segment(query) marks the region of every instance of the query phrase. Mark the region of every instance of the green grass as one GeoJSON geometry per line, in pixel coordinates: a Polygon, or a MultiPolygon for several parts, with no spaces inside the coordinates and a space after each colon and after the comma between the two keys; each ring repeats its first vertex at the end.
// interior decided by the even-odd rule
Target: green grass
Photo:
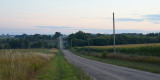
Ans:
{"type": "Polygon", "coordinates": [[[160,65],[158,64],[154,64],[141,62],[137,62],[125,60],[113,59],[101,58],[87,55],[83,54],[72,49],[73,50],[69,50],[71,51],[77,55],[78,55],[85,58],[98,61],[111,64],[122,66],[136,69],[146,71],[155,73],[159,73],[160,75],[160,65]]]}
{"type": "Polygon", "coordinates": [[[46,80],[44,79],[49,80],[54,80],[55,79],[56,80],[56,76],[54,75],[57,75],[56,70],[56,65],[54,64],[56,64],[55,60],[57,57],[53,58],[52,58],[50,62],[38,72],[37,78],[40,80],[46,80]]]}
{"type": "Polygon", "coordinates": [[[42,69],[38,72],[37,76],[38,80],[90,80],[90,77],[86,75],[82,70],[81,72],[81,69],[73,65],[72,65],[65,59],[63,54],[61,54],[63,53],[59,51],[55,58],[54,58],[42,69]]]}

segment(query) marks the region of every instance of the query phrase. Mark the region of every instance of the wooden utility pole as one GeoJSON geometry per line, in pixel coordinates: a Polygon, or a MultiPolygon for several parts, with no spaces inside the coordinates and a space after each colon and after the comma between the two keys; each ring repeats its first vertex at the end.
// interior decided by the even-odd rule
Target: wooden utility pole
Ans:
{"type": "Polygon", "coordinates": [[[114,43],[114,53],[116,53],[115,40],[115,22],[114,11],[113,13],[113,31],[114,43]]]}

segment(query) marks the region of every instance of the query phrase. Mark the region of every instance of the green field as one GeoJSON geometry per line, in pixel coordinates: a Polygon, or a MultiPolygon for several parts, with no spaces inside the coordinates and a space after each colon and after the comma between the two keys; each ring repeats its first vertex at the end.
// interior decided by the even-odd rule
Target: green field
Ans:
{"type": "MultiPolygon", "coordinates": [[[[123,45],[116,45],[116,51],[117,53],[121,53],[129,55],[133,55],[148,56],[155,56],[160,57],[160,43],[156,43],[154,44],[137,44],[123,45]]],[[[77,49],[85,51],[98,52],[107,52],[112,53],[113,51],[113,46],[90,46],[90,47],[89,49],[87,45],[86,47],[78,47],[77,49]]]]}

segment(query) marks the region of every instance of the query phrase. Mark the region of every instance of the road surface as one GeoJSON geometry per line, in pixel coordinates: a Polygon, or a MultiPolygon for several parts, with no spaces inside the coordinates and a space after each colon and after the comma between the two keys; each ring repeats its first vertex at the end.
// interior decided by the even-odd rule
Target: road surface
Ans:
{"type": "Polygon", "coordinates": [[[67,50],[63,50],[62,39],[60,39],[60,48],[63,52],[66,58],[69,62],[78,66],[81,68],[87,73],[93,77],[97,80],[160,80],[160,75],[158,74],[156,74],[148,72],[132,69],[118,66],[104,63],[100,62],[87,59],[80,57],[74,54],[67,50]]]}

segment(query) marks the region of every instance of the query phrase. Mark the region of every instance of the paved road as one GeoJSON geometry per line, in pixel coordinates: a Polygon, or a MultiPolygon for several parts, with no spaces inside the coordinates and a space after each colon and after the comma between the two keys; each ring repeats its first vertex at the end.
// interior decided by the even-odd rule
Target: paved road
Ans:
{"type": "Polygon", "coordinates": [[[151,73],[137,70],[123,67],[113,65],[99,62],[98,61],[94,61],[83,58],[76,55],[75,55],[69,51],[67,50],[63,50],[62,40],[60,40],[61,48],[67,59],[67,60],[73,64],[74,64],[82,68],[85,72],[89,74],[93,77],[98,80],[160,80],[160,75],[158,74],[151,73]]]}
{"type": "Polygon", "coordinates": [[[59,46],[61,50],[63,50],[63,46],[62,37],[58,37],[60,38],[60,46],[59,46]]]}

